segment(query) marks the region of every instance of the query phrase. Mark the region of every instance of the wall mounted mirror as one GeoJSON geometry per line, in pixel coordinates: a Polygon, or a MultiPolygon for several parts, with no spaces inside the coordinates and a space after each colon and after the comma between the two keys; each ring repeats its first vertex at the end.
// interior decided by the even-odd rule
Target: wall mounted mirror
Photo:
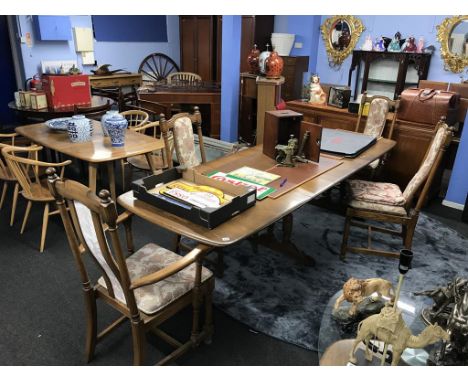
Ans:
{"type": "Polygon", "coordinates": [[[468,16],[453,16],[445,19],[441,24],[437,26],[437,38],[441,45],[441,56],[444,60],[446,69],[456,73],[462,72],[468,65],[468,16]]]}
{"type": "Polygon", "coordinates": [[[331,66],[340,66],[344,60],[353,50],[360,36],[365,29],[361,21],[357,18],[353,16],[346,16],[334,16],[327,19],[325,21],[321,27],[322,36],[331,66]]]}

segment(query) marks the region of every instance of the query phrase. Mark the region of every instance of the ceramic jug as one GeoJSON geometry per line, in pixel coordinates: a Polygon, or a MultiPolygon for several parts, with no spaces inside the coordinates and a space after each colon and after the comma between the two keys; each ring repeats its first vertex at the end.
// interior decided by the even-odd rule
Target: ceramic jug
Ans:
{"type": "Polygon", "coordinates": [[[259,56],[259,69],[261,74],[265,74],[265,61],[271,53],[268,49],[269,49],[269,44],[266,44],[266,51],[261,52],[259,56]]]}
{"type": "Polygon", "coordinates": [[[92,128],[91,121],[83,115],[76,115],[68,120],[67,127],[69,137],[71,142],[76,143],[90,141],[92,134],[92,128]]]}
{"type": "Polygon", "coordinates": [[[101,118],[101,123],[103,134],[104,136],[108,136],[109,134],[107,130],[105,125],[105,121],[113,115],[117,114],[118,112],[118,110],[108,110],[101,118]]]}
{"type": "Polygon", "coordinates": [[[105,125],[111,140],[112,147],[120,147],[124,146],[125,140],[125,136],[128,125],[128,122],[125,117],[117,113],[110,116],[110,117],[105,120],[105,125]]]}
{"type": "Polygon", "coordinates": [[[282,73],[284,65],[284,62],[281,56],[280,57],[274,49],[269,56],[265,61],[265,72],[266,78],[272,79],[276,79],[280,77],[282,73]]]}
{"type": "Polygon", "coordinates": [[[258,74],[260,70],[259,65],[259,58],[260,52],[257,48],[257,44],[254,44],[254,46],[250,52],[250,53],[247,58],[247,61],[249,65],[249,73],[254,74],[258,74]]]}

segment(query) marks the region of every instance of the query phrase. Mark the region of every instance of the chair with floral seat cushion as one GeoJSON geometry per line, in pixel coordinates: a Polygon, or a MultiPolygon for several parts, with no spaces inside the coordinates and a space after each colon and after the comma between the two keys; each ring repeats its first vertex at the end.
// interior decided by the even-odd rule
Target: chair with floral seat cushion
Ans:
{"type": "Polygon", "coordinates": [[[414,234],[420,211],[423,205],[433,179],[446,149],[450,143],[452,136],[452,129],[448,127],[444,120],[441,120],[436,127],[436,133],[429,147],[425,157],[419,169],[408,184],[403,192],[395,184],[357,180],[352,180],[348,182],[350,190],[350,199],[347,210],[340,256],[344,260],[347,251],[391,257],[399,257],[398,253],[371,248],[371,235],[372,231],[387,233],[403,237],[403,244],[406,249],[411,249],[414,234]],[[352,247],[347,244],[351,225],[368,230],[368,247],[352,247]],[[381,226],[377,227],[356,220],[368,220],[398,224],[402,226],[401,232],[381,226]],[[416,194],[420,189],[421,191],[416,201],[414,199],[416,194]]]}
{"type": "Polygon", "coordinates": [[[214,278],[211,272],[201,265],[202,258],[208,249],[206,245],[201,244],[183,257],[154,243],[148,243],[134,253],[131,226],[131,214],[126,212],[118,216],[115,204],[107,190],[100,191],[99,198],[87,187],[75,181],[60,179],[52,167],[47,170],[50,191],[55,198],[62,218],[67,236],[81,279],[87,317],[86,356],[87,363],[93,358],[97,342],[126,320],[130,321],[133,342],[133,365],[140,365],[144,363],[146,334],[150,330],[177,349],[157,363],[164,364],[175,359],[191,348],[197,346],[201,341],[210,342],[213,330],[212,319],[212,292],[214,288],[214,278]],[[193,306],[193,319],[190,339],[183,344],[157,327],[189,304],[193,306]],[[97,334],[97,302],[99,298],[121,313],[121,317],[97,334]],[[88,253],[97,265],[101,275],[96,282],[91,282],[84,257],[88,253]],[[124,223],[128,250],[132,255],[125,257],[118,233],[119,223],[124,223]],[[205,306],[205,322],[202,330],[200,326],[200,309],[203,301],[205,306]]]}
{"type": "MultiPolygon", "coordinates": [[[[362,96],[355,131],[359,132],[361,127],[362,115],[366,104],[369,104],[369,107],[364,127],[362,133],[366,135],[379,139],[383,134],[389,112],[393,111],[391,122],[386,137],[388,139],[392,139],[394,127],[400,102],[399,100],[392,100],[387,97],[378,95],[369,96],[365,91],[362,96]]],[[[379,168],[381,168],[385,161],[385,157],[376,160],[368,165],[366,171],[370,172],[370,179],[374,178],[379,168]]]]}

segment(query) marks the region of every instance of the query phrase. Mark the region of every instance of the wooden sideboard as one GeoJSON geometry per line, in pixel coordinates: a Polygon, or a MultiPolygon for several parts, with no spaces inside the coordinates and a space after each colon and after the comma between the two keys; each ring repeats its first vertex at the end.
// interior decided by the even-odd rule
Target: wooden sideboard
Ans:
{"type": "MultiPolygon", "coordinates": [[[[397,119],[395,125],[392,139],[398,142],[388,156],[383,169],[382,178],[386,181],[398,184],[403,189],[418,170],[428,147],[435,133],[435,126],[404,121],[397,119]]],[[[340,109],[335,107],[316,105],[300,101],[291,101],[286,103],[287,108],[303,114],[304,121],[316,123],[328,128],[337,128],[354,131],[357,121],[357,114],[350,113],[347,109],[340,109]]],[[[387,137],[388,130],[391,120],[391,116],[389,114],[383,136],[387,137]]],[[[359,131],[363,131],[365,123],[365,117],[363,117],[359,131]]],[[[434,181],[434,185],[438,182],[434,181]]]]}

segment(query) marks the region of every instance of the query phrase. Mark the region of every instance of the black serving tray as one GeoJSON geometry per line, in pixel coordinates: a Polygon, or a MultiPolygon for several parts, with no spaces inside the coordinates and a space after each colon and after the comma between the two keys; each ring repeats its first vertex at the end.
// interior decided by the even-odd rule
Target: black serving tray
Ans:
{"type": "Polygon", "coordinates": [[[214,228],[234,216],[248,208],[256,204],[256,189],[236,186],[223,182],[211,179],[192,170],[188,170],[181,172],[176,168],[172,168],[161,173],[145,177],[132,182],[133,193],[136,198],[175,215],[210,229],[214,228]],[[163,195],[152,194],[147,191],[150,190],[160,183],[167,183],[179,179],[183,179],[199,185],[205,185],[215,187],[230,195],[234,196],[230,203],[228,203],[218,208],[202,208],[184,203],[163,195]]]}

